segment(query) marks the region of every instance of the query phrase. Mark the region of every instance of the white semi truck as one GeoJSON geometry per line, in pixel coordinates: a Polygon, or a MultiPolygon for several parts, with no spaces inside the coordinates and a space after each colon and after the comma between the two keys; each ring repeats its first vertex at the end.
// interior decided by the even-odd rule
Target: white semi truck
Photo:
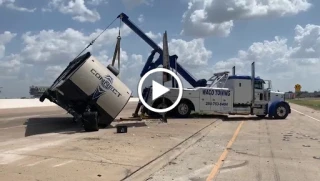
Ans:
{"type": "MultiPolygon", "coordinates": [[[[271,91],[271,81],[267,81],[255,76],[255,66],[253,61],[252,66],[252,76],[241,76],[235,75],[235,67],[233,67],[233,74],[229,76],[229,72],[225,72],[217,73],[208,80],[209,84],[205,87],[200,87],[188,89],[186,88],[183,89],[183,95],[181,100],[177,107],[167,114],[177,117],[184,118],[188,117],[192,111],[200,113],[207,113],[237,115],[255,115],[263,119],[267,115],[271,118],[280,119],[284,119],[291,113],[291,109],[289,105],[285,100],[285,93],[281,92],[271,91]]],[[[161,108],[170,106],[177,99],[179,88],[170,88],[171,90],[163,96],[156,100],[152,101],[152,89],[148,89],[145,99],[148,104],[155,108],[161,108]],[[163,104],[163,97],[165,98],[165,104],[163,104]]],[[[153,116],[157,114],[148,110],[143,110],[148,114],[153,116]]]]}

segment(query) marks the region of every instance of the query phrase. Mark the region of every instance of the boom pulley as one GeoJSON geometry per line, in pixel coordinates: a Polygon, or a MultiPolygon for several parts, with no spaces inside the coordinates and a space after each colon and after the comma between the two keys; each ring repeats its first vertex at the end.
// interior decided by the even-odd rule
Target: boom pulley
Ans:
{"type": "MultiPolygon", "coordinates": [[[[118,70],[120,73],[120,52],[121,46],[120,48],[121,34],[120,30],[121,28],[121,17],[120,17],[120,21],[119,30],[117,38],[117,42],[115,48],[114,54],[112,60],[112,66],[114,66],[116,58],[118,59],[118,70]]],[[[95,38],[74,58],[74,60],[79,57],[82,53],[95,43],[96,40],[111,26],[119,17],[117,17],[95,38]]]]}
{"type": "Polygon", "coordinates": [[[116,58],[117,56],[118,62],[118,70],[120,73],[120,53],[121,45],[120,47],[121,35],[120,31],[121,25],[121,19],[120,21],[119,30],[118,34],[117,41],[115,48],[115,50],[113,56],[112,62],[112,66],[114,66],[116,58]]]}

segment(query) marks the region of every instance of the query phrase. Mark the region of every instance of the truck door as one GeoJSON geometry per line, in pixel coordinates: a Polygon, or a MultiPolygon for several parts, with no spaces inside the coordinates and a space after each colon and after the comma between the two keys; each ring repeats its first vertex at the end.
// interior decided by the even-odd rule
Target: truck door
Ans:
{"type": "Polygon", "coordinates": [[[220,90],[218,89],[216,89],[214,95],[211,96],[211,101],[212,103],[211,110],[216,112],[220,112],[220,107],[221,99],[222,99],[220,94],[220,90]]]}
{"type": "Polygon", "coordinates": [[[211,109],[212,100],[211,102],[211,96],[214,92],[214,90],[209,88],[210,89],[202,89],[200,93],[200,103],[199,101],[200,107],[200,111],[210,111],[211,109]]]}
{"type": "Polygon", "coordinates": [[[217,89],[215,90],[215,94],[211,97],[212,101],[211,111],[226,113],[230,111],[230,106],[232,102],[231,91],[229,89],[225,89],[226,88],[222,89],[217,89]]]}

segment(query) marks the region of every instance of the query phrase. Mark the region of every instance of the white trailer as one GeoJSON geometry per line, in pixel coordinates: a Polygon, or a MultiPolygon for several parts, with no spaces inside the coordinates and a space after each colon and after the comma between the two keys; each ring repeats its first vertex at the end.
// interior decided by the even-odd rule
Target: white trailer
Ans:
{"type": "MultiPolygon", "coordinates": [[[[281,119],[285,119],[291,111],[289,104],[285,100],[285,93],[283,92],[271,91],[271,81],[264,80],[258,77],[255,77],[255,67],[253,61],[252,66],[252,76],[241,76],[235,75],[235,67],[233,67],[233,74],[229,76],[229,72],[225,72],[217,73],[208,80],[209,84],[205,87],[200,87],[188,89],[184,87],[182,99],[176,108],[172,110],[169,114],[177,117],[184,118],[188,117],[192,111],[200,113],[239,115],[255,115],[262,118],[268,115],[270,118],[281,119]]],[[[156,100],[152,101],[152,89],[147,89],[150,91],[145,99],[148,104],[155,108],[161,108],[170,106],[177,99],[179,88],[170,88],[171,90],[164,95],[166,102],[164,106],[162,97],[156,100]]],[[[146,113],[150,115],[154,115],[156,114],[146,109],[146,113]]]]}

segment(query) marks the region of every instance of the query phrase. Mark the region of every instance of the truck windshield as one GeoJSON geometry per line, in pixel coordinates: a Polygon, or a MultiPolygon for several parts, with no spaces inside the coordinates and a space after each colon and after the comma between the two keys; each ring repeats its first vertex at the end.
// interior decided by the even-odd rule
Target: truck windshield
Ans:
{"type": "Polygon", "coordinates": [[[263,89],[264,87],[264,85],[262,81],[255,81],[255,86],[254,84],[255,88],[256,89],[263,89]]]}

